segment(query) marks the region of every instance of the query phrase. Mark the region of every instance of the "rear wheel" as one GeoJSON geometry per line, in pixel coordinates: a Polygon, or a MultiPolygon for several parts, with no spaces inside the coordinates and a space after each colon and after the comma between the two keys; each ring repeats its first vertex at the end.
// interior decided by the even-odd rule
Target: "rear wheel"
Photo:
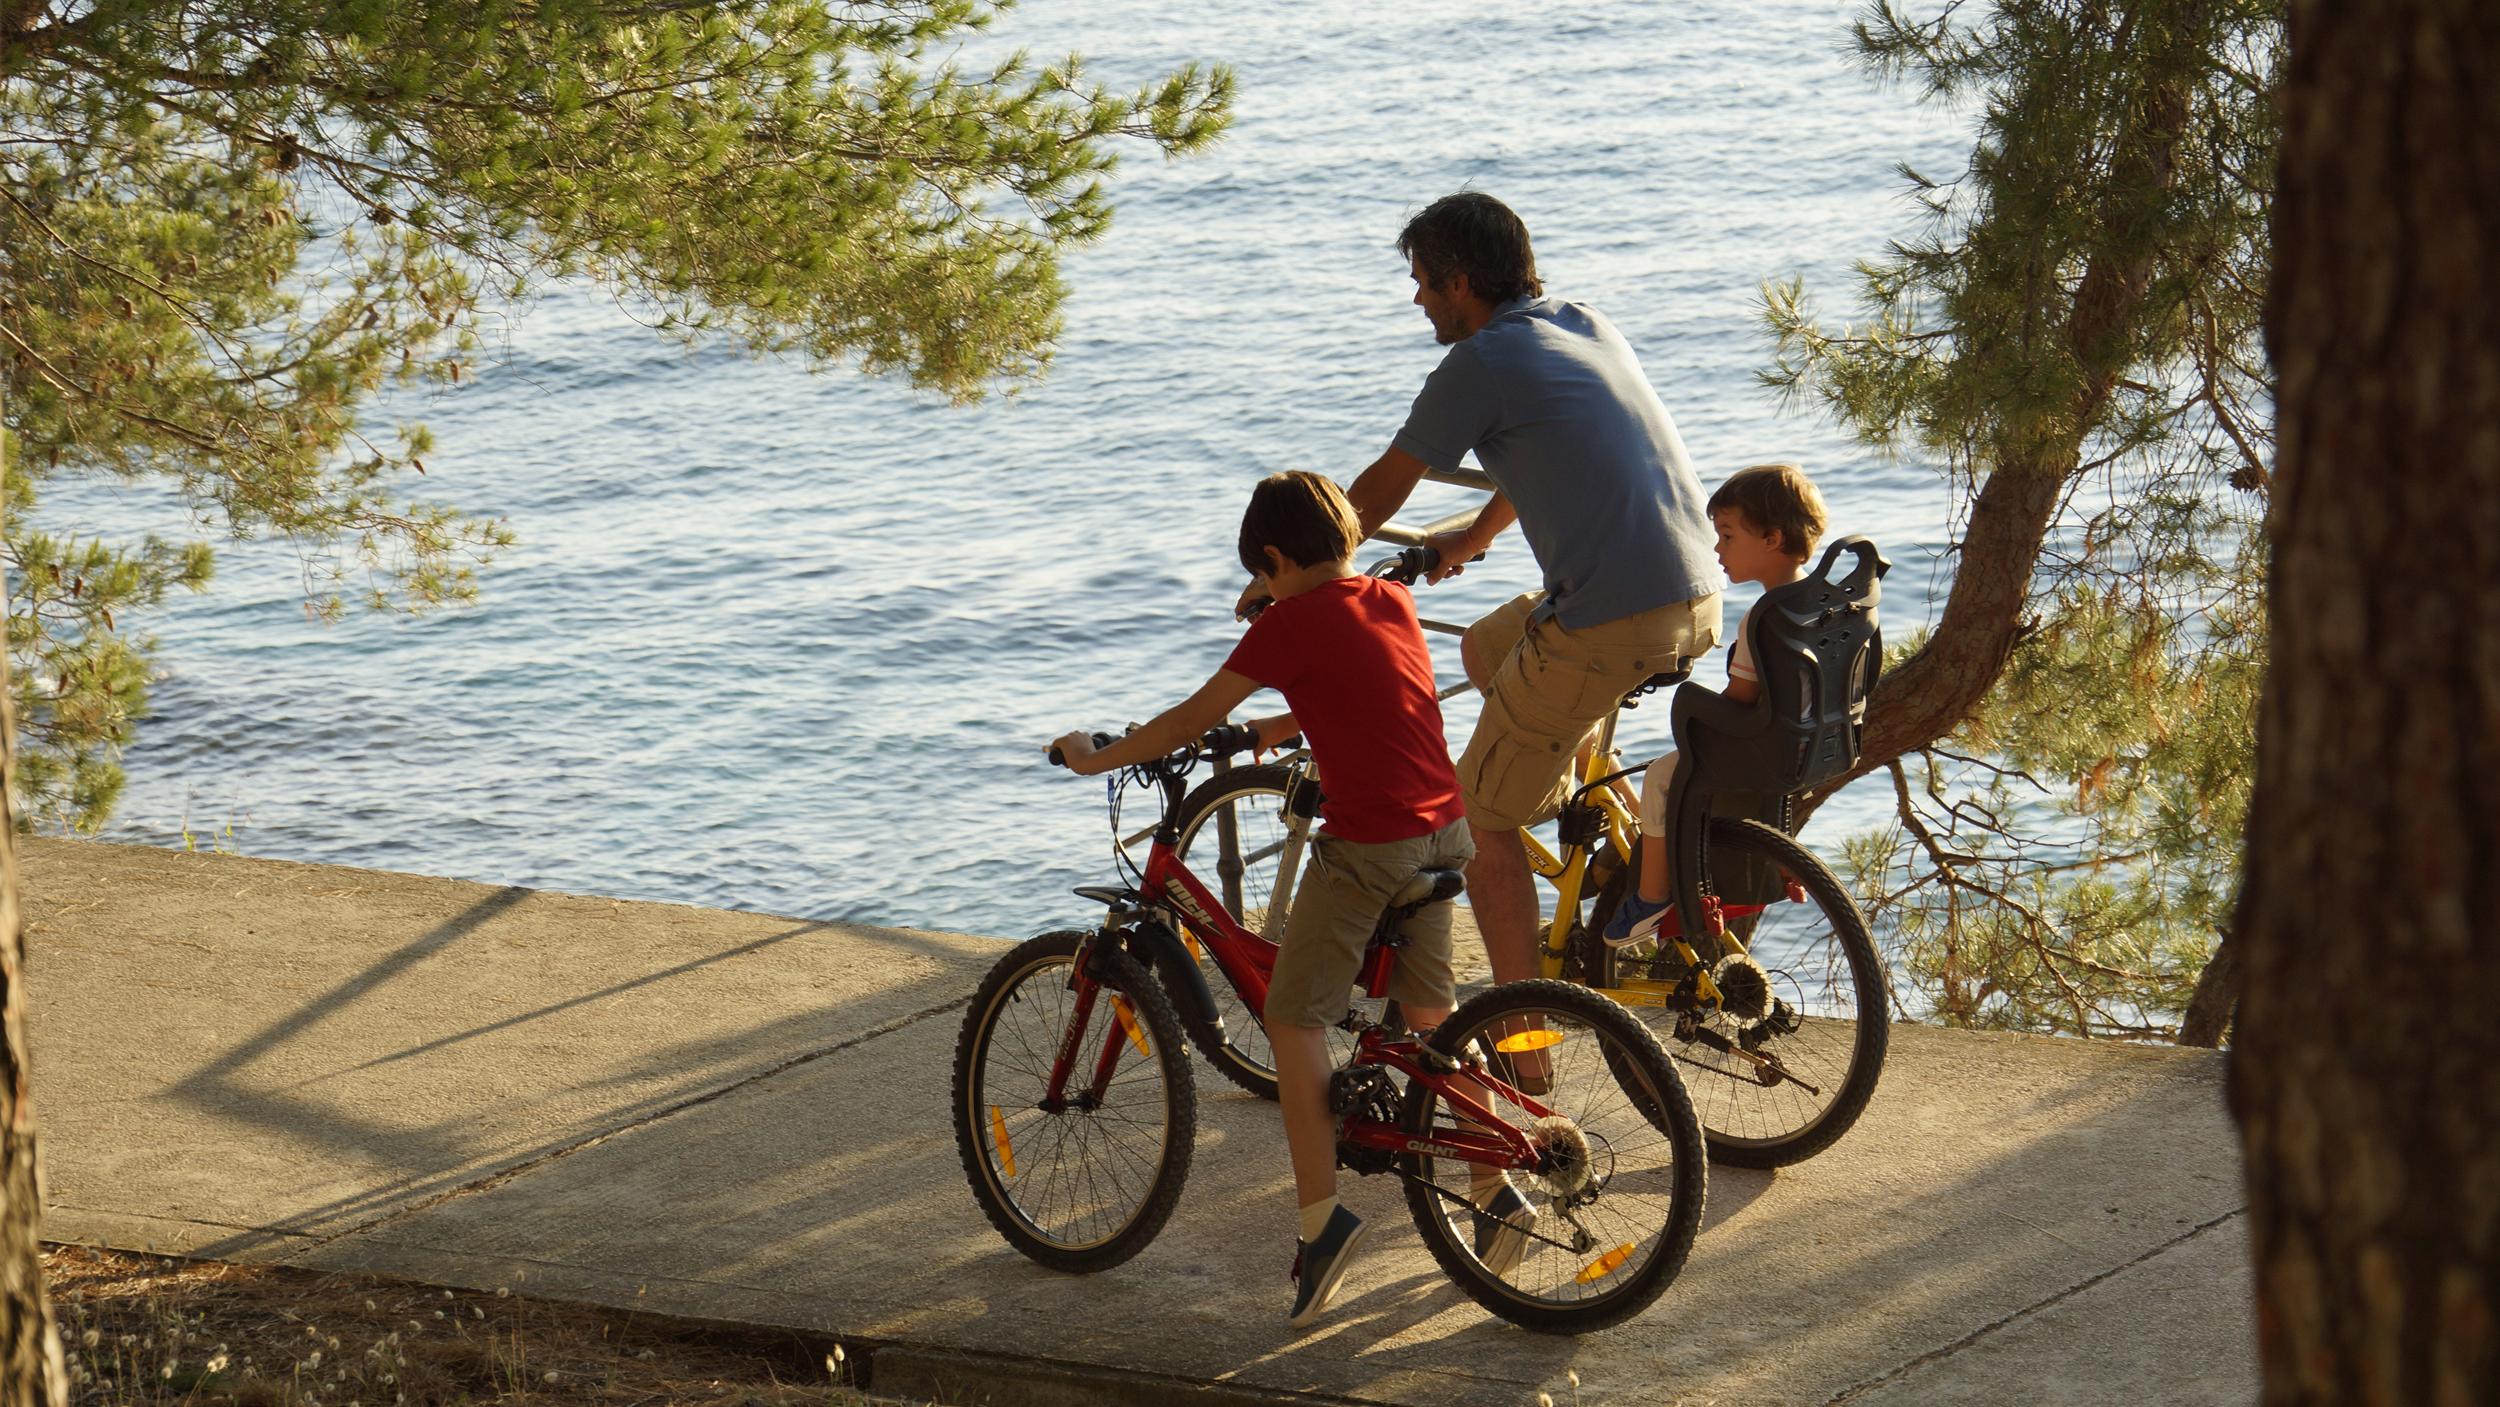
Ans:
{"type": "Polygon", "coordinates": [[[1187,1176],[1194,1140],[1195,1098],[1178,1019],[1162,988],[1121,952],[1097,945],[1088,958],[1089,983],[1075,982],[1076,958],[1088,934],[1061,930],[1020,943],[993,967],[976,992],[958,1041],[952,1091],[958,1150],[977,1201],[1008,1243],[1044,1266],[1067,1271],[1098,1271],[1126,1261],[1153,1239],[1173,1209],[1187,1176]],[[1056,1108],[1046,1097],[1051,1072],[1071,1024],[1080,1027],[1071,1072],[1056,1108]],[[1098,1100],[1092,1093],[1095,1072],[1107,1049],[1114,1059],[1098,1100]]]}
{"type": "MultiPolygon", "coordinates": [[[[1497,1115],[1529,1135],[1546,1153],[1542,1169],[1497,1176],[1478,1164],[1414,1153],[1407,1162],[1409,1208],[1429,1251],[1458,1286],[1493,1313],[1530,1329],[1578,1333],[1620,1322],[1650,1305],[1682,1267],[1700,1224],[1707,1174],[1702,1138],[1682,1082],[1649,1031],[1625,1010],[1597,993],[1560,981],[1536,980],[1499,986],[1464,1003],[1432,1036],[1433,1047],[1495,1073],[1551,1112],[1542,1116],[1497,1093],[1488,1101],[1497,1115]]],[[[1409,1138],[1440,1140],[1466,1127],[1431,1087],[1416,1081],[1408,1087],[1401,1123],[1409,1138]]]]}
{"type": "Polygon", "coordinates": [[[1715,818],[1708,837],[1714,872],[1733,873],[1744,860],[1766,862],[1799,883],[1805,900],[1776,902],[1729,927],[1769,980],[1769,1015],[1751,1020],[1657,1000],[1685,975],[1672,948],[1644,943],[1611,950],[1597,939],[1633,879],[1628,865],[1600,892],[1575,962],[1598,988],[1619,991],[1659,1036],[1686,1080],[1714,1159],[1740,1166],[1776,1168],[1823,1152],[1856,1122],[1876,1087],[1888,1044],[1888,1000],[1884,971],[1859,909],[1829,868],[1782,831],[1756,821],[1715,818]]]}

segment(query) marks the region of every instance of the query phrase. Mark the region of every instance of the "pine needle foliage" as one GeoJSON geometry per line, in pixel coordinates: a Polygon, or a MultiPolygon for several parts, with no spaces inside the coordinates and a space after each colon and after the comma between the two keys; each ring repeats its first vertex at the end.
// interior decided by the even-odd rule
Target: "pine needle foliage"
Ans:
{"type": "Polygon", "coordinates": [[[1008,0],[406,2],[402,0],[0,0],[0,391],[4,391],[9,642],[17,667],[27,812],[76,829],[101,824],[120,784],[116,756],[145,710],[148,643],[129,623],[171,590],[205,588],[216,537],[284,536],[305,553],[312,610],[425,609],[473,597],[478,567],[512,539],[509,526],[410,495],[432,443],[421,424],[370,425],[366,411],[385,387],[461,382],[481,355],[480,319],[562,277],[594,278],[658,330],[902,378],[960,402],[1041,374],[1060,326],[1060,252],[1103,233],[1121,144],[1188,153],[1216,139],[1230,115],[1230,73],[1193,65],[1128,94],[1094,83],[1079,57],[1041,64],[1022,54],[973,72],[943,55],[992,21],[1008,0]],[[195,511],[196,541],[129,544],[47,538],[30,523],[42,483],[63,472],[163,481],[195,511]]]}
{"type": "Polygon", "coordinates": [[[1920,16],[1882,0],[1855,27],[1855,48],[1870,71],[1971,115],[1976,137],[1967,168],[1942,179],[1903,168],[1920,226],[1857,271],[1862,322],[1828,328],[1794,281],[1765,289],[1774,389],[1829,413],[1872,449],[1936,462],[1953,499],[1958,570],[2011,563],[2024,617],[1976,709],[1942,738],[1890,762],[1895,823],[1848,844],[1854,874],[1890,947],[1906,1010],[1958,1025],[2166,1039],[2219,937],[2235,889],[2264,645],[2262,523],[2273,451],[2271,383],[2261,339],[2284,12],[2278,0],[2030,0],[1943,4],[1920,16]],[[1981,523],[1974,507],[1995,475],[2045,476],[2044,531],[2028,541],[1981,523]]]}

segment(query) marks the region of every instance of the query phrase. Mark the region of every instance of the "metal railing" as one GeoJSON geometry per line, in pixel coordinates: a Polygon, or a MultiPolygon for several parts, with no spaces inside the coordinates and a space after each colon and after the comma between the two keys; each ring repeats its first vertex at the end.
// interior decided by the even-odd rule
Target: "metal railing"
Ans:
{"type": "MultiPolygon", "coordinates": [[[[1416,528],[1402,526],[1395,522],[1384,523],[1370,539],[1403,547],[1420,544],[1433,534],[1468,526],[1482,509],[1478,508],[1451,514],[1416,528]]],[[[1462,467],[1448,471],[1427,470],[1425,477],[1434,482],[1469,488],[1490,494],[1496,491],[1495,483],[1481,470],[1462,467]]],[[[1423,618],[1420,623],[1425,630],[1454,636],[1464,636],[1466,626],[1423,618]]],[[[1446,700],[1474,686],[1462,677],[1460,683],[1438,690],[1438,699],[1446,700]]]]}

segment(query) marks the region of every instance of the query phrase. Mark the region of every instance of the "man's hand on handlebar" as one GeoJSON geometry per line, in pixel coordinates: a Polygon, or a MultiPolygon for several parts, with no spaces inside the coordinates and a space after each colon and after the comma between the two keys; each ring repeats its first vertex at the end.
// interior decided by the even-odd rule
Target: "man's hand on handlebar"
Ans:
{"type": "Polygon", "coordinates": [[[1429,535],[1423,544],[1437,551],[1438,561],[1426,574],[1426,581],[1435,585],[1463,573],[1466,563],[1483,557],[1484,549],[1473,541],[1468,528],[1459,528],[1429,535]]]}

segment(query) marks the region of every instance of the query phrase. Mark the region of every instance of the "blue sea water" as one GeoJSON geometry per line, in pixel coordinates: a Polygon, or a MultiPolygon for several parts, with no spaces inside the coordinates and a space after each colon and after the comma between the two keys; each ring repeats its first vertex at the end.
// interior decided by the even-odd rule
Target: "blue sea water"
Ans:
{"type": "MultiPolygon", "coordinates": [[[[1232,536],[1249,484],[1288,467],[1350,478],[1386,444],[1438,352],[1391,245],[1409,212],[1462,185],[1498,193],[1529,221],[1550,291],[1605,309],[1635,345],[1709,483],[1757,460],[1796,459],[1823,483],[1839,530],[1872,534],[1893,557],[1886,621],[1897,632],[1929,618],[1949,500],[1932,466],[1883,461],[1759,388],[1761,281],[1796,274],[1847,313],[1851,266],[1915,224],[1894,166],[1954,169],[1968,146],[1962,119],[1865,78],[1844,56],[1852,4],[1821,0],[1170,7],[1137,0],[1031,0],[965,53],[1082,51],[1117,86],[1199,59],[1232,63],[1241,78],[1236,127],[1207,155],[1169,162],[1138,148],[1111,185],[1120,213],[1108,237],[1067,259],[1066,331],[1047,380],[967,409],[885,382],[669,342],[589,288],[563,287],[512,318],[502,356],[464,387],[387,406],[435,429],[425,493],[511,522],[521,543],[491,566],[477,607],[415,619],[363,614],[329,626],[306,619],[302,558],[285,541],[226,544],[213,591],[173,602],[153,622],[162,673],[110,840],[179,845],[185,832],[245,853],[792,914],[1020,935],[1068,914],[1067,888],[1108,870],[1100,786],[1044,766],[1039,747],[1060,730],[1143,719],[1198,684],[1236,638],[1232,536]]],[[[183,533],[182,507],[144,487],[57,483],[41,513],[52,529],[183,533]]],[[[1536,581],[1515,534],[1468,575],[1421,598],[1427,615],[1463,622],[1536,581]]],[[[1843,798],[1809,836],[1826,847],[1881,814],[1881,797],[1843,798]]],[[[1465,491],[1426,485],[1403,517],[1418,522],[1469,504],[1465,491]]],[[[1626,734],[1635,757],[1664,747],[1665,709],[1635,713],[1626,734]]],[[[1446,707],[1454,744],[1475,718],[1465,695],[1446,707]]],[[[1455,641],[1439,639],[1444,680],[1457,678],[1455,641]]]]}

